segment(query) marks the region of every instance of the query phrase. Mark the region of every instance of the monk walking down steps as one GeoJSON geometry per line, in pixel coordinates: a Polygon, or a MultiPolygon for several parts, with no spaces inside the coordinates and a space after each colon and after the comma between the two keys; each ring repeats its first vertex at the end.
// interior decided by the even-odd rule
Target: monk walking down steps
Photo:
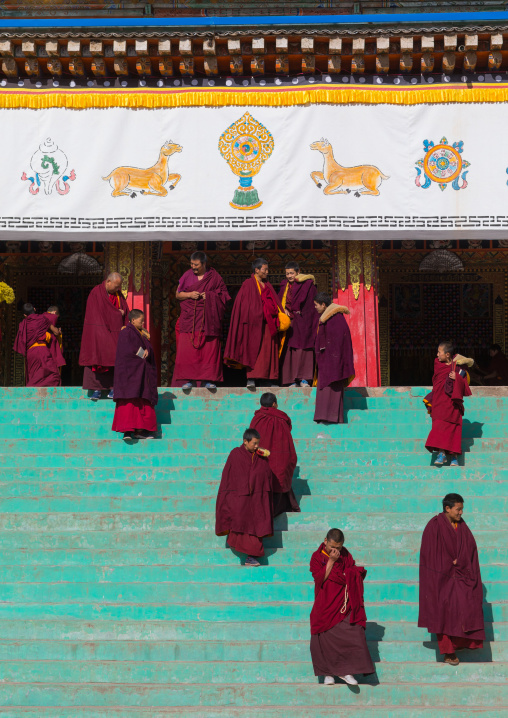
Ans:
{"type": "Polygon", "coordinates": [[[229,546],[239,552],[247,555],[245,566],[259,566],[258,557],[265,556],[262,538],[273,534],[272,475],[267,456],[270,453],[259,448],[260,435],[255,429],[247,429],[243,435],[243,444],[231,451],[223,471],[216,504],[216,536],[228,535],[227,542],[229,546]]]}
{"type": "Polygon", "coordinates": [[[367,570],[356,565],[352,556],[344,546],[344,534],[340,529],[332,528],[328,532],[324,541],[311,557],[310,568],[315,584],[315,601],[310,615],[311,637],[310,648],[315,676],[324,675],[324,685],[335,685],[335,675],[350,685],[358,685],[354,675],[375,673],[375,669],[368,648],[365,635],[366,619],[363,594],[363,583],[367,570]]]}
{"type": "Polygon", "coordinates": [[[291,432],[292,428],[291,420],[287,414],[279,410],[275,394],[266,391],[261,397],[260,402],[261,406],[255,413],[251,421],[250,428],[257,430],[260,434],[262,446],[269,451],[268,463],[272,471],[273,487],[273,511],[275,516],[285,512],[301,512],[292,487],[293,474],[297,463],[297,456],[291,432]]]}
{"type": "Polygon", "coordinates": [[[441,342],[438,347],[437,356],[434,364],[433,391],[425,397],[424,401],[432,418],[432,428],[427,439],[426,448],[431,452],[439,452],[434,462],[435,466],[441,466],[451,459],[450,466],[459,467],[457,456],[462,453],[461,443],[462,439],[462,424],[464,412],[464,405],[463,398],[471,395],[466,367],[472,367],[475,361],[456,354],[452,342],[441,342]]]}
{"type": "Polygon", "coordinates": [[[482,649],[485,637],[483,607],[483,593],[477,546],[472,533],[462,518],[464,499],[458,494],[450,493],[443,498],[443,512],[432,518],[423,531],[420,554],[420,584],[418,625],[437,635],[439,651],[444,657],[444,662],[454,666],[460,665],[455,651],[459,649],[482,649]]]}

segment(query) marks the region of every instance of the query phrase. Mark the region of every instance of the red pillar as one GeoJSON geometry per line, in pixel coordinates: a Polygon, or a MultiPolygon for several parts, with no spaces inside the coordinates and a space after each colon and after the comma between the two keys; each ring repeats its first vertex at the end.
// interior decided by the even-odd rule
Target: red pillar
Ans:
{"type": "Polygon", "coordinates": [[[360,386],[375,387],[380,386],[379,321],[378,312],[378,293],[375,257],[375,247],[371,241],[361,240],[342,240],[337,242],[336,253],[335,281],[337,289],[337,295],[333,302],[349,307],[350,314],[345,316],[351,330],[355,368],[355,379],[350,386],[360,386]]]}

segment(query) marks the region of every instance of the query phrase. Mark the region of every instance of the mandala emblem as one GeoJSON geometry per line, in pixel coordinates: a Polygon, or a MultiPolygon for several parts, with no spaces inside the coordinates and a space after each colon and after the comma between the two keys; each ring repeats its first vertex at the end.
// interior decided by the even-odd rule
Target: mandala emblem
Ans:
{"type": "Polygon", "coordinates": [[[221,154],[228,163],[233,173],[239,177],[239,186],[235,191],[233,199],[230,204],[233,208],[241,210],[250,210],[261,206],[257,190],[252,186],[252,177],[258,173],[264,163],[272,154],[274,147],[273,137],[269,131],[249,114],[245,113],[239,120],[234,123],[221,135],[218,147],[221,154]]]}
{"type": "Polygon", "coordinates": [[[428,140],[424,140],[423,147],[425,154],[424,158],[417,161],[416,166],[417,177],[415,179],[415,184],[423,189],[429,188],[434,181],[443,191],[450,183],[454,190],[466,189],[467,185],[466,177],[470,163],[462,159],[463,141],[456,142],[450,145],[444,136],[437,145],[428,140]]]}

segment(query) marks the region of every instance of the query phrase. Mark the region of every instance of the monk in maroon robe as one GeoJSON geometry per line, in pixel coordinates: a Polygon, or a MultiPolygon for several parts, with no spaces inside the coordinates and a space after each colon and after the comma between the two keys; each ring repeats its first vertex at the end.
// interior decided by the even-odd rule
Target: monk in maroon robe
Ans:
{"type": "Polygon", "coordinates": [[[315,601],[310,615],[311,635],[310,647],[315,676],[323,675],[325,685],[334,685],[336,675],[350,685],[357,685],[355,674],[372,674],[375,670],[368,648],[365,635],[366,622],[367,618],[364,606],[363,584],[367,571],[363,568],[356,565],[352,556],[344,546],[344,534],[339,528],[329,529],[325,540],[311,557],[310,568],[315,584],[315,601]]]}
{"type": "Polygon", "coordinates": [[[485,384],[489,386],[508,386],[508,359],[498,344],[492,344],[489,350],[490,360],[485,378],[485,384]]]}
{"type": "Polygon", "coordinates": [[[188,390],[198,381],[208,389],[216,389],[216,383],[223,380],[221,349],[222,325],[226,304],[231,298],[220,275],[212,268],[207,268],[207,256],[202,252],[195,252],[190,259],[191,269],[184,273],[179,282],[176,297],[180,304],[179,332],[175,365],[171,385],[175,387],[180,386],[188,390]]]}
{"type": "Polygon", "coordinates": [[[46,315],[37,315],[32,304],[26,303],[23,307],[24,318],[20,323],[13,347],[15,351],[25,357],[25,382],[27,387],[54,387],[61,386],[61,378],[58,366],[50,351],[50,344],[53,336],[57,337],[60,332],[46,315]]]}
{"type": "Polygon", "coordinates": [[[461,444],[462,434],[462,421],[464,413],[464,407],[463,398],[471,395],[465,366],[472,366],[474,361],[456,354],[452,344],[448,342],[443,342],[439,345],[437,356],[434,364],[433,389],[431,393],[425,397],[424,401],[432,418],[432,428],[427,439],[426,447],[429,452],[439,452],[434,464],[440,466],[446,463],[449,456],[451,459],[450,465],[455,467],[459,466],[457,458],[462,452],[461,444]]]}
{"type": "Polygon", "coordinates": [[[281,339],[282,349],[280,358],[281,370],[281,385],[286,386],[296,386],[299,381],[301,386],[311,386],[314,376],[314,348],[319,317],[315,311],[314,300],[317,292],[314,275],[300,274],[300,269],[297,262],[291,261],[285,266],[286,279],[282,281],[278,297],[284,310],[288,312],[291,319],[291,326],[281,339]]]}
{"type": "MultiPolygon", "coordinates": [[[[61,374],[61,367],[66,366],[66,361],[63,355],[63,350],[62,333],[60,328],[60,333],[56,336],[52,334],[49,348],[51,354],[61,374]]],[[[58,307],[53,305],[48,308],[48,309],[43,315],[49,318],[55,328],[60,316],[58,307]]]]}
{"type": "Polygon", "coordinates": [[[92,400],[99,400],[102,390],[109,390],[108,398],[113,399],[114,370],[117,343],[120,330],[127,324],[129,309],[121,291],[122,277],[117,273],[111,273],[103,283],[95,287],[90,293],[87,302],[79,360],[79,364],[84,367],[83,389],[92,391],[92,400]]]}
{"type": "Polygon", "coordinates": [[[313,302],[319,316],[319,320],[315,343],[315,350],[317,370],[317,383],[314,422],[343,423],[344,419],[343,399],[345,387],[354,379],[354,368],[352,344],[350,331],[344,315],[350,311],[345,307],[332,303],[330,298],[325,293],[319,293],[313,302]]]}
{"type": "Polygon", "coordinates": [[[250,425],[250,429],[254,429],[260,434],[262,447],[270,452],[268,461],[273,474],[273,512],[275,517],[284,512],[301,512],[292,488],[293,475],[297,462],[297,456],[291,432],[292,426],[291,420],[287,414],[278,409],[276,398],[273,393],[267,392],[262,395],[260,400],[261,408],[256,411],[250,425]]]}
{"type": "Polygon", "coordinates": [[[420,554],[420,584],[418,625],[437,635],[439,650],[445,657],[443,661],[455,666],[460,663],[454,651],[464,648],[475,649],[482,648],[485,637],[483,609],[483,593],[477,546],[472,533],[462,518],[464,500],[459,494],[448,494],[443,500],[443,512],[431,519],[423,532],[420,554]]]}
{"type": "Polygon", "coordinates": [[[277,381],[279,374],[279,312],[283,311],[272,285],[267,281],[268,273],[268,263],[263,259],[256,259],[253,264],[253,275],[242,284],[234,303],[225,351],[225,363],[235,368],[247,367],[247,387],[254,388],[256,379],[277,381]]]}
{"type": "Polygon", "coordinates": [[[260,436],[258,432],[248,428],[243,434],[243,445],[232,450],[224,468],[216,502],[216,536],[228,535],[227,542],[230,547],[241,553],[247,554],[245,566],[260,566],[257,557],[264,556],[262,537],[273,535],[272,480],[272,474],[267,457],[268,452],[259,448],[260,436]]]}
{"type": "Polygon", "coordinates": [[[120,333],[117,345],[114,378],[114,398],[116,406],[112,428],[113,431],[124,433],[123,439],[127,442],[137,439],[153,439],[157,428],[155,408],[158,401],[157,380],[157,369],[154,352],[148,334],[144,328],[145,315],[141,310],[133,309],[128,315],[129,323],[120,333]]]}

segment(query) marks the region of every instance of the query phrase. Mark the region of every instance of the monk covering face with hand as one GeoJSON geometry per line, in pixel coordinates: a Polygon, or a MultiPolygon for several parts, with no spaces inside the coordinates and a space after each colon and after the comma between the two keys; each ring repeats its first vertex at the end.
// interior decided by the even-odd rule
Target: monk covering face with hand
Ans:
{"type": "Polygon", "coordinates": [[[314,374],[314,349],[318,319],[314,306],[314,300],[317,292],[314,275],[301,274],[300,268],[297,262],[292,261],[287,264],[285,269],[286,279],[282,281],[278,297],[283,308],[289,315],[291,319],[291,326],[282,338],[281,369],[281,385],[286,386],[297,386],[298,382],[304,387],[312,385],[314,374]]]}
{"type": "Polygon", "coordinates": [[[325,675],[324,685],[335,685],[334,675],[351,685],[358,685],[353,674],[370,674],[376,672],[369,653],[365,635],[366,619],[363,592],[363,583],[367,570],[356,565],[352,556],[344,546],[344,535],[340,529],[334,528],[329,530],[324,541],[311,557],[310,568],[315,584],[315,601],[310,615],[311,635],[310,647],[315,676],[325,675]]]}
{"type": "Polygon", "coordinates": [[[144,329],[145,316],[141,310],[134,309],[128,314],[129,324],[120,333],[117,345],[114,379],[114,399],[116,405],[112,431],[123,432],[123,439],[127,442],[137,439],[152,439],[157,429],[157,421],[154,407],[158,402],[157,379],[157,369],[153,350],[148,333],[144,329]]]}
{"type": "MultiPolygon", "coordinates": [[[[60,328],[58,335],[51,333],[51,340],[49,344],[49,350],[61,374],[61,367],[65,366],[66,362],[63,355],[63,349],[62,332],[60,328]]],[[[60,313],[58,307],[54,305],[51,305],[44,314],[50,321],[55,328],[60,317],[60,313]]]]}
{"type": "Polygon", "coordinates": [[[221,277],[214,269],[207,266],[207,258],[204,252],[195,252],[190,258],[190,269],[186,271],[180,279],[175,298],[180,302],[179,335],[174,372],[171,385],[191,389],[198,380],[209,389],[216,389],[216,383],[223,380],[221,349],[222,324],[226,305],[231,298],[221,277]]]}
{"type": "Polygon", "coordinates": [[[450,466],[459,467],[457,456],[461,454],[462,424],[464,412],[464,397],[471,396],[466,369],[474,364],[473,360],[456,354],[452,342],[441,342],[438,347],[437,356],[434,363],[433,388],[432,392],[425,397],[424,401],[432,418],[432,428],[427,439],[426,447],[429,452],[438,452],[434,465],[441,466],[451,458],[450,466]]]}
{"type": "Polygon", "coordinates": [[[121,291],[122,279],[120,274],[114,272],[109,275],[103,283],[93,288],[88,296],[79,359],[79,364],[84,367],[83,389],[93,391],[91,399],[97,401],[100,397],[103,390],[109,391],[108,398],[113,398],[114,371],[117,341],[121,330],[127,323],[129,309],[121,291]]]}
{"type": "Polygon", "coordinates": [[[54,322],[45,314],[39,315],[35,313],[35,309],[32,304],[26,302],[23,306],[24,319],[20,323],[14,345],[14,351],[25,357],[25,381],[27,387],[54,387],[61,386],[61,380],[58,363],[50,350],[51,342],[53,337],[58,337],[61,330],[54,326],[54,322]]]}
{"type": "Polygon", "coordinates": [[[300,512],[292,487],[292,480],[297,461],[297,456],[291,433],[292,425],[289,416],[278,408],[275,394],[268,392],[262,395],[260,401],[261,407],[255,412],[249,428],[259,431],[262,446],[270,452],[268,462],[273,473],[273,493],[274,517],[284,512],[300,512]]]}
{"type": "Polygon", "coordinates": [[[247,387],[254,388],[256,379],[278,381],[279,373],[279,311],[283,312],[278,298],[272,286],[268,281],[268,262],[261,258],[255,260],[252,266],[253,273],[250,278],[244,281],[235,299],[224,355],[224,362],[234,368],[247,368],[247,387]]]}
{"type": "Polygon", "coordinates": [[[231,451],[223,471],[216,504],[216,536],[228,535],[227,542],[230,547],[241,553],[247,554],[245,566],[260,566],[257,558],[264,555],[262,537],[273,535],[272,482],[272,473],[266,456],[267,452],[259,448],[260,436],[255,429],[247,429],[244,433],[242,446],[236,448],[231,451]]]}
{"type": "Polygon", "coordinates": [[[437,635],[439,650],[444,657],[444,662],[454,666],[460,664],[455,652],[458,648],[481,649],[485,638],[483,609],[483,593],[477,546],[472,533],[462,518],[464,500],[459,494],[447,494],[443,500],[443,512],[431,519],[424,530],[420,550],[420,584],[418,625],[437,635]]]}

